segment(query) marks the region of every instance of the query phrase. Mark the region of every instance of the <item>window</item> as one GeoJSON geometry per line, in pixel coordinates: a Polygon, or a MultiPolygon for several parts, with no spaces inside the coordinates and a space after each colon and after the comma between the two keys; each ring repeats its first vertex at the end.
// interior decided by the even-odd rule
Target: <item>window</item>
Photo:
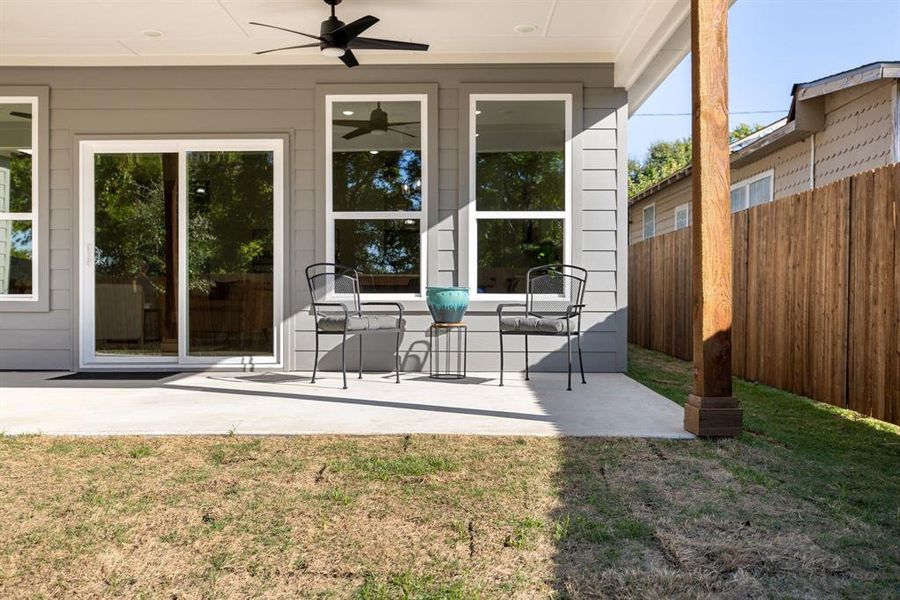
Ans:
{"type": "Polygon", "coordinates": [[[359,270],[361,293],[397,297],[418,297],[424,294],[427,221],[427,178],[428,174],[426,104],[426,95],[398,95],[352,96],[326,96],[326,145],[328,157],[326,161],[326,245],[327,259],[359,270]]]}
{"type": "Polygon", "coordinates": [[[655,211],[655,205],[651,205],[643,208],[643,239],[648,239],[654,237],[656,232],[655,211]]]}
{"type": "Polygon", "coordinates": [[[773,185],[774,171],[770,170],[732,185],[731,192],[731,200],[732,212],[735,212],[773,201],[773,185]]]}
{"type": "Polygon", "coordinates": [[[569,256],[571,189],[571,149],[572,95],[566,94],[494,95],[474,94],[470,96],[470,197],[475,201],[470,220],[469,286],[476,296],[523,294],[525,290],[525,274],[529,268],[544,264],[566,262],[569,256]]]}
{"type": "Polygon", "coordinates": [[[751,207],[772,201],[772,182],[771,177],[768,176],[750,183],[748,187],[749,193],[749,204],[751,207]]]}
{"type": "Polygon", "coordinates": [[[141,363],[278,365],[281,319],[283,140],[98,141],[82,142],[82,322],[82,365],[141,363]]]}
{"type": "Polygon", "coordinates": [[[748,208],[747,201],[747,186],[741,186],[739,187],[733,187],[730,194],[731,200],[731,209],[733,213],[748,208]]]}
{"type": "Polygon", "coordinates": [[[37,298],[38,260],[38,205],[41,200],[38,196],[38,97],[0,97],[0,300],[33,300],[37,298]]]}
{"type": "Polygon", "coordinates": [[[675,230],[685,229],[691,225],[691,207],[690,203],[685,203],[675,208],[675,230]]]}

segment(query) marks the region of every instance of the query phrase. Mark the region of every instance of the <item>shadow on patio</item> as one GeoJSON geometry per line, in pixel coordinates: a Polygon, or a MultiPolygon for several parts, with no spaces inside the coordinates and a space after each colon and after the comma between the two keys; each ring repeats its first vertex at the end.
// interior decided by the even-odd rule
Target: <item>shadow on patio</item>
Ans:
{"type": "Polygon", "coordinates": [[[565,391],[565,374],[537,373],[527,382],[518,374],[508,374],[507,386],[499,387],[495,375],[482,373],[462,382],[432,380],[421,374],[406,374],[398,386],[390,375],[366,374],[363,381],[352,379],[350,389],[342,390],[339,373],[323,373],[316,384],[309,383],[309,376],[283,373],[181,373],[155,382],[58,380],[53,375],[33,373],[8,373],[1,375],[7,409],[0,422],[6,433],[87,434],[350,434],[354,435],[423,433],[450,434],[691,437],[681,429],[681,408],[622,374],[588,374],[588,385],[577,385],[572,392],[565,391]]]}

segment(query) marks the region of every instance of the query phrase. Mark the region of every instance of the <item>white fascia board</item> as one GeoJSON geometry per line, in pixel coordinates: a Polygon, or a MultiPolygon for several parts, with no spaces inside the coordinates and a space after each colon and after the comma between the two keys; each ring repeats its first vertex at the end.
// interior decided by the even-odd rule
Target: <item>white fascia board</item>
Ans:
{"type": "MultiPolygon", "coordinates": [[[[627,51],[621,52],[615,64],[615,86],[624,88],[628,91],[629,115],[634,114],[643,103],[672,72],[690,51],[691,43],[690,0],[683,0],[674,6],[651,38],[637,52],[630,50],[638,59],[626,61],[627,51]]],[[[729,6],[733,6],[737,0],[730,0],[729,6]]]]}
{"type": "Polygon", "coordinates": [[[649,3],[617,55],[615,63],[615,86],[629,89],[646,72],[657,59],[661,52],[668,50],[681,51],[690,47],[690,0],[679,0],[673,5],[653,2],[649,3]],[[675,34],[687,25],[688,38],[675,40],[675,34]]]}

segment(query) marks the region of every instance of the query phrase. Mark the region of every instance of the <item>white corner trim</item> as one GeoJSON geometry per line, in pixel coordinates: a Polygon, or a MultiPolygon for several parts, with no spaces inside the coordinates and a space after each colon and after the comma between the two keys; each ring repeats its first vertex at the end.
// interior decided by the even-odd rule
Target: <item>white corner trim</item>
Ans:
{"type": "Polygon", "coordinates": [[[893,153],[892,162],[896,163],[900,161],[900,79],[898,79],[893,87],[892,101],[893,139],[893,145],[892,143],[893,153]]]}

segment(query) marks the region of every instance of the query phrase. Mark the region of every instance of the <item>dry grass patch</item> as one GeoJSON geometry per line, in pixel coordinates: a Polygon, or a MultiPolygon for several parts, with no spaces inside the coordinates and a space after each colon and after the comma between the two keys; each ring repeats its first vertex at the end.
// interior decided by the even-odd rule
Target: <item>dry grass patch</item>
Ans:
{"type": "MultiPolygon", "coordinates": [[[[0,593],[0,597],[273,598],[322,597],[447,599],[564,597],[721,598],[774,597],[897,597],[900,585],[900,431],[761,386],[738,383],[748,431],[738,440],[692,441],[405,436],[383,437],[130,437],[100,438],[0,437],[0,593]]],[[[652,353],[633,351],[632,375],[675,399],[683,397],[690,366],[652,353]]]]}
{"type": "Polygon", "coordinates": [[[521,534],[522,523],[538,522],[557,499],[552,487],[560,447],[557,440],[535,440],[411,437],[351,438],[266,438],[218,437],[68,439],[36,437],[7,437],[0,440],[0,499],[5,505],[3,529],[8,532],[0,556],[0,597],[24,593],[49,596],[168,595],[177,597],[326,595],[372,597],[466,597],[551,590],[552,539],[521,534]]]}

